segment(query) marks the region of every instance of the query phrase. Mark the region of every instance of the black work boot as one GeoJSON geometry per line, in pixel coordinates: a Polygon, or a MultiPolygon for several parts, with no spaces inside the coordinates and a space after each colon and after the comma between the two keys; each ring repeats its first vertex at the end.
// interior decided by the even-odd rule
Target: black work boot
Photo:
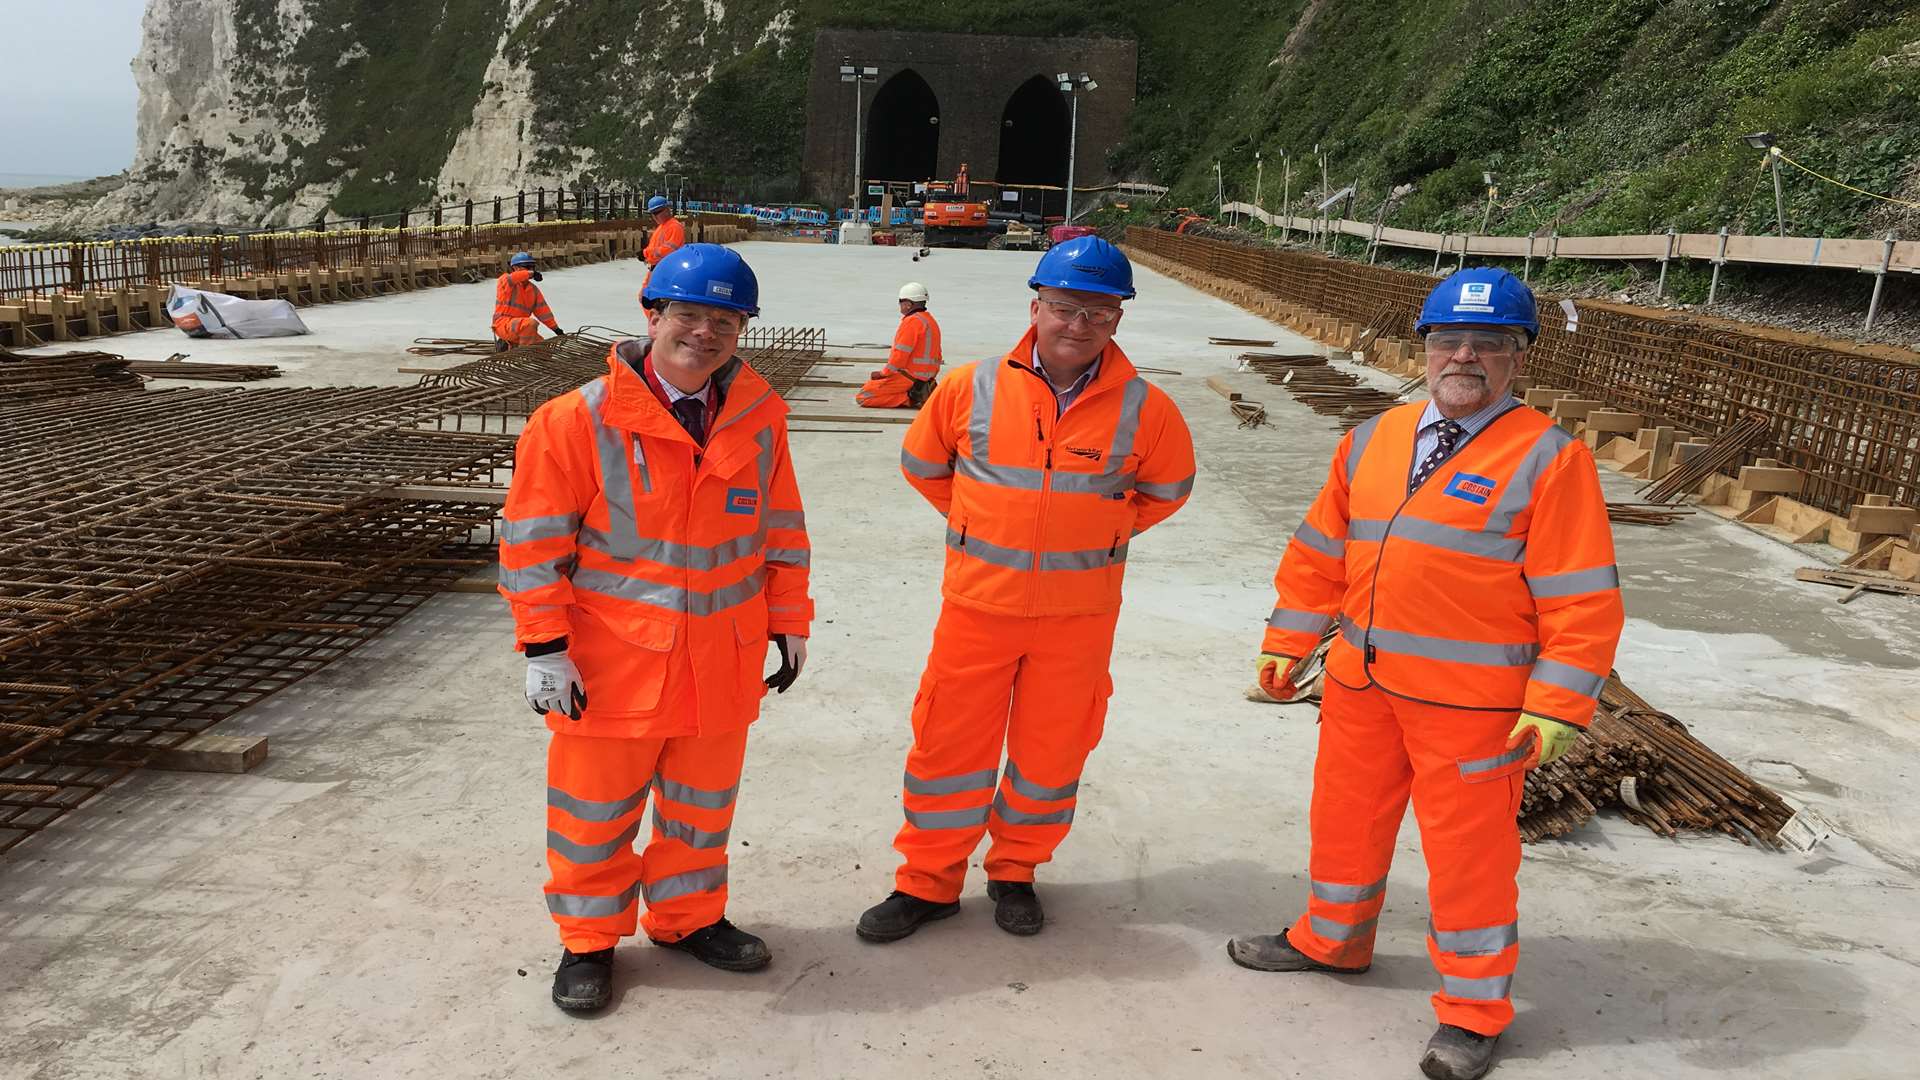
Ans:
{"type": "Polygon", "coordinates": [[[1498,1036],[1487,1036],[1453,1025],[1441,1024],[1430,1039],[1420,1063],[1421,1071],[1431,1080],[1479,1080],[1491,1067],[1498,1036]]]}
{"type": "Polygon", "coordinates": [[[960,911],[958,902],[940,903],[923,899],[900,891],[894,891],[886,899],[864,912],[858,921],[856,932],[863,939],[875,942],[891,942],[913,934],[922,924],[950,917],[960,911]]]}
{"type": "Polygon", "coordinates": [[[751,971],[766,967],[770,963],[771,953],[763,939],[739,929],[723,918],[674,942],[655,940],[655,944],[687,953],[711,966],[727,971],[751,971]]]}
{"type": "Polygon", "coordinates": [[[1318,972],[1338,974],[1362,974],[1371,966],[1343,967],[1322,963],[1297,950],[1287,941],[1287,931],[1283,930],[1279,934],[1263,935],[1249,935],[1230,939],[1226,947],[1230,957],[1237,965],[1254,970],[1277,972],[1318,972]]]}
{"type": "Polygon", "coordinates": [[[1020,936],[1029,936],[1039,933],[1044,923],[1044,912],[1031,882],[995,881],[989,880],[987,888],[987,897],[995,902],[995,922],[1003,931],[1020,936]]]}
{"type": "Polygon", "coordinates": [[[614,949],[609,948],[582,954],[564,950],[555,974],[551,998],[561,1010],[571,1013],[593,1012],[606,1006],[610,999],[613,985],[612,974],[614,949]]]}

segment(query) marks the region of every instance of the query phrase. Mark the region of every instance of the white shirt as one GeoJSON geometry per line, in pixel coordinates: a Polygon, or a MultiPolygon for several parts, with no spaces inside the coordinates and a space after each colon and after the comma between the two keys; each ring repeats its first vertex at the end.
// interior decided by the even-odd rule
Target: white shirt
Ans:
{"type": "MultiPolygon", "coordinates": [[[[1437,426],[1445,418],[1436,403],[1430,399],[1420,419],[1414,448],[1413,465],[1416,469],[1439,445],[1437,426]]],[[[1467,438],[1483,430],[1500,415],[1519,404],[1518,400],[1509,396],[1498,399],[1472,414],[1455,420],[1465,431],[1467,438]]]]}
{"type": "Polygon", "coordinates": [[[1056,395],[1056,418],[1081,395],[1097,375],[1100,367],[1100,358],[1096,357],[1094,361],[1070,386],[1063,390],[1058,387],[1047,373],[1043,363],[1039,357],[1036,348],[1032,356],[1032,366],[1047,382],[1056,395]]]}

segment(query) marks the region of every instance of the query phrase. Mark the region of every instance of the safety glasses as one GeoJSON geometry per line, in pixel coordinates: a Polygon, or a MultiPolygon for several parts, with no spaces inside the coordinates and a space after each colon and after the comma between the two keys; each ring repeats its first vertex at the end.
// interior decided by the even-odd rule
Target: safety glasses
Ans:
{"type": "Polygon", "coordinates": [[[1070,324],[1083,318],[1089,325],[1102,328],[1114,325],[1120,318],[1123,310],[1118,306],[1084,306],[1058,300],[1041,300],[1041,304],[1059,321],[1070,324]]]}
{"type": "Polygon", "coordinates": [[[1517,354],[1521,348],[1520,341],[1513,335],[1496,331],[1436,331],[1428,333],[1424,340],[1426,351],[1430,354],[1449,356],[1455,354],[1464,346],[1469,347],[1475,356],[1505,357],[1517,354]]]}
{"type": "Polygon", "coordinates": [[[737,334],[743,331],[748,317],[744,313],[723,309],[695,305],[673,304],[668,306],[666,315],[679,326],[688,330],[695,330],[705,325],[720,334],[737,334]]]}

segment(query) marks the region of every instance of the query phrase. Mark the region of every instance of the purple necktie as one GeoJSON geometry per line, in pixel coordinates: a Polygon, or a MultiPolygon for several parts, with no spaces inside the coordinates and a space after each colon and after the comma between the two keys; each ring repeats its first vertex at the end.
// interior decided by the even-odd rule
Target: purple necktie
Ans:
{"type": "Polygon", "coordinates": [[[683,397],[673,402],[671,409],[681,424],[697,445],[704,446],[706,402],[694,397],[683,397]]]}
{"type": "Polygon", "coordinates": [[[1455,421],[1443,419],[1434,426],[1438,444],[1419,465],[1414,472],[1409,485],[1410,493],[1432,475],[1457,447],[1459,439],[1465,434],[1465,429],[1455,421]]]}

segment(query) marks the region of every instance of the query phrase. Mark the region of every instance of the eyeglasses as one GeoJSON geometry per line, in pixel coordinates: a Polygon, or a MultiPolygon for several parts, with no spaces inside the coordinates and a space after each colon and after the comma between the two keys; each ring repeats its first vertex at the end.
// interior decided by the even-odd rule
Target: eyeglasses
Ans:
{"type": "Polygon", "coordinates": [[[1424,340],[1426,350],[1430,354],[1450,356],[1458,352],[1462,346],[1468,346],[1475,356],[1505,357],[1516,354],[1522,347],[1520,341],[1513,335],[1495,331],[1440,331],[1429,333],[1424,340]]]}
{"type": "Polygon", "coordinates": [[[1062,301],[1050,300],[1041,300],[1040,303],[1049,310],[1054,317],[1065,323],[1070,324],[1083,317],[1090,326],[1107,327],[1117,323],[1123,311],[1119,306],[1084,306],[1062,301]]]}
{"type": "Polygon", "coordinates": [[[721,334],[739,334],[744,328],[748,317],[743,313],[721,309],[679,304],[668,306],[666,313],[678,326],[690,330],[695,330],[704,325],[721,334]]]}

